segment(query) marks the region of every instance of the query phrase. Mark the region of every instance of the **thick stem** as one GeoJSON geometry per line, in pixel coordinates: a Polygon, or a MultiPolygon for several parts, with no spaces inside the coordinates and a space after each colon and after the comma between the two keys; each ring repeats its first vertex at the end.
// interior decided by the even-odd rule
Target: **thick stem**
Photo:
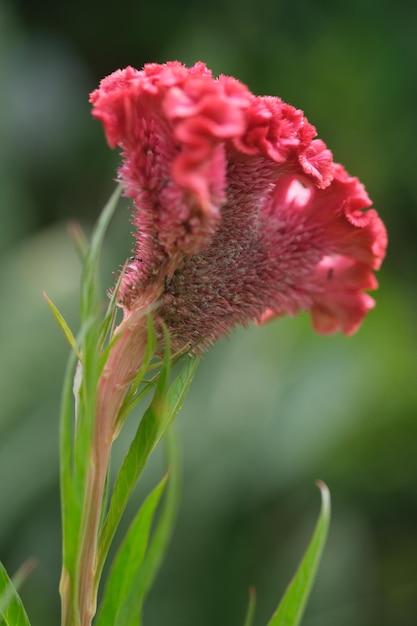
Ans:
{"type": "Polygon", "coordinates": [[[63,566],[60,579],[59,590],[61,598],[61,626],[78,626],[77,621],[73,615],[72,615],[70,591],[70,578],[67,570],[63,566]]]}
{"type": "MultiPolygon", "coordinates": [[[[96,414],[90,464],[88,471],[82,522],[83,534],[81,542],[79,564],[78,588],[76,592],[80,619],[79,626],[86,626],[90,626],[96,612],[97,604],[96,568],[99,528],[103,508],[106,479],[108,472],[111,447],[114,436],[114,428],[117,416],[130,385],[142,363],[147,337],[146,316],[138,316],[135,320],[128,317],[121,323],[116,332],[119,337],[111,351],[98,383],[96,414]]],[[[66,626],[78,626],[68,621],[66,626]]]]}
{"type": "Polygon", "coordinates": [[[81,556],[79,564],[79,588],[78,592],[81,626],[89,626],[96,612],[97,597],[94,591],[95,565],[97,551],[98,533],[103,503],[108,464],[109,464],[111,445],[103,446],[97,446],[97,438],[96,436],[93,448],[93,459],[88,473],[85,504],[84,509],[85,520],[84,533],[81,548],[81,556]]]}

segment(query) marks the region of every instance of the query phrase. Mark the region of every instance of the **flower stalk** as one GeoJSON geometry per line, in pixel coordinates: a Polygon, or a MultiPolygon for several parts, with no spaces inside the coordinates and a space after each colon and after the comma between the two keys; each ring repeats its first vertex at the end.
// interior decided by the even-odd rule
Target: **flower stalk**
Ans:
{"type": "MultiPolygon", "coordinates": [[[[78,614],[75,621],[76,626],[90,626],[97,609],[97,599],[98,585],[103,564],[97,565],[100,523],[104,514],[105,492],[109,471],[111,448],[119,428],[118,417],[127,393],[141,367],[146,349],[148,334],[147,318],[145,312],[136,312],[134,317],[126,318],[119,326],[110,339],[110,349],[105,363],[98,380],[94,409],[93,434],[86,472],[84,498],[80,523],[81,532],[77,567],[78,573],[74,580],[74,590],[65,589],[66,594],[73,595],[78,614]]],[[[66,608],[64,626],[72,626],[75,618],[66,608]]],[[[89,392],[84,389],[84,394],[89,392]]]]}

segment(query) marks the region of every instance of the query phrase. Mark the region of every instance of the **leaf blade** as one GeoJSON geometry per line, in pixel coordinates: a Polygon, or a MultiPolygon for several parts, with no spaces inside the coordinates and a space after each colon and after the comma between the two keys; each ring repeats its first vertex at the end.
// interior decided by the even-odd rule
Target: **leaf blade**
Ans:
{"type": "Polygon", "coordinates": [[[100,534],[97,568],[97,577],[101,573],[110,545],[131,493],[143,470],[150,455],[165,433],[183,404],[186,394],[194,376],[198,363],[198,358],[192,356],[186,363],[180,373],[168,389],[169,374],[166,370],[169,366],[169,359],[165,358],[165,364],[162,369],[153,400],[143,416],[131,445],[118,474],[110,502],[110,506],[100,534]]]}
{"type": "Polygon", "coordinates": [[[0,626],[31,626],[22,602],[13,583],[9,577],[3,565],[0,562],[0,626]]]}
{"type": "Polygon", "coordinates": [[[71,330],[66,322],[64,318],[56,306],[48,296],[45,292],[43,294],[46,301],[53,314],[67,341],[73,350],[77,355],[78,358],[81,362],[81,355],[78,348],[75,338],[71,330]]]}
{"type": "Polygon", "coordinates": [[[166,485],[168,476],[166,475],[147,497],[135,517],[119,549],[112,566],[107,582],[102,605],[96,621],[96,626],[106,626],[110,624],[123,624],[119,617],[120,609],[135,587],[135,579],[137,572],[140,568],[144,557],[155,511],[166,485]]]}
{"type": "Polygon", "coordinates": [[[312,538],[300,564],[281,601],[276,611],[268,623],[268,626],[299,626],[305,609],[306,604],[312,588],[327,536],[330,520],[330,496],[329,491],[325,484],[318,480],[317,484],[321,493],[321,511],[312,538]]]}
{"type": "Polygon", "coordinates": [[[165,554],[171,537],[178,508],[180,485],[180,476],[181,472],[178,445],[172,428],[167,431],[164,441],[166,445],[167,460],[170,471],[163,507],[159,521],[151,540],[140,570],[138,571],[136,583],[136,593],[134,597],[130,596],[127,600],[126,607],[129,612],[129,620],[126,626],[141,626],[143,605],[147,595],[156,577],[165,554]]]}
{"type": "Polygon", "coordinates": [[[96,289],[98,261],[104,237],[111,219],[115,211],[121,195],[122,187],[118,185],[103,209],[95,225],[92,235],[90,244],[85,253],[82,281],[81,308],[81,317],[82,321],[87,321],[92,315],[94,316],[97,310],[97,304],[96,300],[97,294],[96,289]]]}
{"type": "Polygon", "coordinates": [[[99,538],[96,572],[96,586],[100,577],[109,548],[129,498],[138,480],[155,445],[160,423],[163,418],[166,406],[166,397],[168,386],[170,370],[170,346],[169,341],[166,346],[165,356],[153,398],[148,408],[145,412],[139,425],[134,438],[120,468],[110,501],[109,509],[104,521],[99,538]]]}
{"type": "Polygon", "coordinates": [[[94,228],[90,246],[83,240],[81,244],[83,263],[80,310],[81,327],[76,345],[80,348],[78,353],[71,352],[66,372],[61,405],[60,432],[60,474],[63,539],[63,560],[60,587],[63,613],[68,619],[78,613],[77,598],[80,572],[77,568],[86,524],[85,507],[87,480],[90,463],[96,408],[97,385],[100,373],[100,362],[99,355],[102,347],[100,341],[100,298],[98,272],[98,261],[105,232],[117,205],[121,192],[118,185],[103,210],[94,228]],[[76,357],[81,355],[83,360],[78,362],[74,387],[72,381],[76,357]],[[72,396],[75,392],[75,421],[73,417],[74,412],[72,396]]]}

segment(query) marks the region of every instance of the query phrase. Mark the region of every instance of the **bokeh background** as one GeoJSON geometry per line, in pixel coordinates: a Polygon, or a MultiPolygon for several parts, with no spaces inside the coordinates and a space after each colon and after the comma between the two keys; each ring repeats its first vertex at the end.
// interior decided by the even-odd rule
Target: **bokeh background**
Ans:
{"type": "MultiPolygon", "coordinates": [[[[312,531],[320,505],[314,482],[319,477],[329,485],[333,499],[332,529],[318,578],[304,622],[305,626],[416,626],[417,620],[417,406],[416,258],[417,4],[386,0],[310,1],[256,0],[170,0],[102,2],[86,0],[58,3],[47,0],[0,0],[0,369],[0,557],[11,573],[30,555],[39,563],[22,592],[33,625],[52,626],[59,622],[60,535],[57,450],[59,395],[68,349],[41,295],[46,290],[76,330],[80,266],[67,233],[68,221],[80,220],[87,233],[112,189],[118,157],[107,148],[100,125],[91,118],[87,96],[103,76],[122,66],[177,59],[189,64],[203,59],[215,73],[233,74],[257,93],[277,95],[303,110],[341,163],[363,180],[390,232],[389,254],[379,277],[378,305],[354,337],[315,337],[307,316],[279,320],[264,327],[235,332],[205,356],[177,425],[182,447],[183,483],[181,510],[168,557],[146,606],[146,626],[205,626],[242,624],[250,585],[256,586],[258,598],[256,626],[265,625],[293,572],[312,531]]],[[[131,238],[127,203],[119,210],[106,241],[103,262],[103,287],[112,286],[114,270],[129,256],[131,238]]],[[[157,456],[146,474],[142,491],[161,475],[162,462],[157,456]]]]}

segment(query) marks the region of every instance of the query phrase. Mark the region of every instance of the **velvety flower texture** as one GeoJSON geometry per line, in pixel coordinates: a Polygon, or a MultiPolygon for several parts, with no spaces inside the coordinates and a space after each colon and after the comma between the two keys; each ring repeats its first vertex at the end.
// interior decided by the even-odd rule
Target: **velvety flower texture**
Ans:
{"type": "Polygon", "coordinates": [[[91,95],[94,116],[102,121],[109,145],[122,148],[123,163],[119,173],[126,195],[134,200],[135,248],[120,286],[120,303],[127,317],[152,305],[156,319],[162,319],[168,327],[175,349],[206,347],[237,324],[261,322],[279,315],[310,311],[316,332],[353,334],[374,302],[365,291],[378,287],[373,271],[380,267],[387,246],[386,232],[361,183],[332,160],[332,155],[301,112],[276,97],[256,97],[238,80],[222,75],[216,80],[202,62],[188,68],[178,62],[145,65],[141,71],[129,67],[106,77],[91,95]]]}

